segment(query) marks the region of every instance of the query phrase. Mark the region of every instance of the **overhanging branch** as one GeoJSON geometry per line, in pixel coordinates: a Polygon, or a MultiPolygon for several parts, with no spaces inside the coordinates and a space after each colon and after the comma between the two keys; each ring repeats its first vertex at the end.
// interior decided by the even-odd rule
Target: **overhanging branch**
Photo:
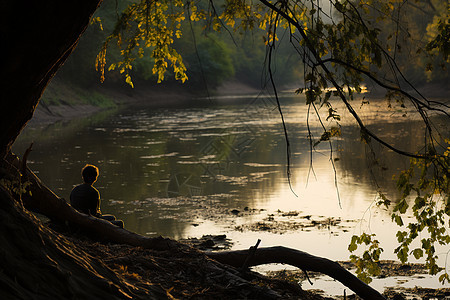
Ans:
{"type": "Polygon", "coordinates": [[[327,78],[337,90],[339,96],[347,108],[358,124],[363,134],[373,139],[382,145],[398,154],[408,157],[422,159],[430,158],[432,156],[416,154],[399,149],[390,144],[379,137],[367,128],[346,97],[340,85],[335,80],[333,75],[317,52],[314,46],[306,34],[304,28],[292,17],[280,8],[266,0],[260,0],[260,2],[272,10],[276,12],[299,31],[299,33],[305,42],[306,46],[316,61],[316,64],[320,66],[324,72],[327,78]]]}
{"type": "Polygon", "coordinates": [[[397,92],[403,95],[419,105],[431,111],[436,111],[444,114],[450,117],[450,113],[442,109],[433,107],[428,103],[433,103],[436,105],[440,105],[445,107],[449,107],[443,103],[433,102],[433,101],[426,103],[415,97],[406,91],[400,88],[383,82],[369,71],[368,70],[364,70],[342,60],[333,58],[328,58],[330,59],[325,59],[320,62],[325,63],[331,62],[339,64],[352,69],[358,72],[365,75],[372,80],[385,89],[397,92]]]}

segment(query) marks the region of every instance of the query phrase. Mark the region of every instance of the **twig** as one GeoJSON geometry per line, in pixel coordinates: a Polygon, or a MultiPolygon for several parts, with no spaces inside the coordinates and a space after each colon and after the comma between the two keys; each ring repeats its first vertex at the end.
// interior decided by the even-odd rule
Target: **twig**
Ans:
{"type": "Polygon", "coordinates": [[[251,259],[254,255],[261,241],[261,239],[258,239],[255,245],[256,246],[251,246],[249,249],[248,255],[241,268],[241,271],[244,272],[248,267],[248,265],[251,259]]]}
{"type": "Polygon", "coordinates": [[[306,270],[305,269],[301,269],[303,272],[306,278],[310,284],[311,285],[313,285],[313,283],[310,278],[306,270]]]}
{"type": "Polygon", "coordinates": [[[29,147],[28,147],[24,153],[23,157],[22,157],[20,165],[20,171],[22,175],[22,179],[23,177],[23,175],[26,174],[27,162],[27,158],[29,154],[32,150],[32,145],[33,147],[34,142],[32,142],[29,147]]]}

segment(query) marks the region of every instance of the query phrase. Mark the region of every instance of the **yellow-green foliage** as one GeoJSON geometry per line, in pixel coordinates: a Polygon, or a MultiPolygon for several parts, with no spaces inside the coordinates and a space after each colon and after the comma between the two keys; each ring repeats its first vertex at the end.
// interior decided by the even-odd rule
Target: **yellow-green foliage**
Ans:
{"type": "MultiPolygon", "coordinates": [[[[105,69],[110,71],[117,70],[124,75],[126,82],[132,86],[131,71],[135,60],[149,55],[153,63],[152,71],[157,77],[158,82],[163,81],[170,67],[175,79],[183,82],[188,79],[186,66],[182,57],[174,45],[175,41],[183,36],[183,27],[190,27],[194,23],[198,23],[206,30],[222,31],[226,26],[231,26],[234,31],[243,30],[251,30],[257,28],[267,28],[274,25],[273,16],[265,6],[260,4],[250,4],[244,1],[227,1],[216,7],[212,7],[213,3],[201,2],[196,3],[181,1],[148,1],[142,0],[128,6],[122,13],[112,33],[108,36],[99,53],[96,60],[96,68],[101,74],[101,79],[105,80],[105,69]],[[107,67],[107,49],[113,43],[120,49],[121,60],[110,63],[107,67]]],[[[276,36],[273,29],[266,42],[275,40],[276,36]]],[[[288,22],[276,21],[277,25],[282,24],[286,27],[288,22]]]]}
{"type": "MultiPolygon", "coordinates": [[[[424,257],[426,266],[432,275],[437,274],[441,269],[436,262],[437,257],[435,245],[450,245],[450,239],[450,183],[449,179],[450,161],[450,145],[440,154],[435,153],[430,157],[422,159],[413,158],[408,169],[400,172],[397,181],[397,186],[401,194],[393,206],[392,221],[402,228],[396,234],[399,245],[395,250],[397,256],[402,263],[406,263],[411,255],[418,259],[424,257]],[[405,225],[402,216],[412,213],[414,219],[405,225]],[[409,248],[414,240],[420,240],[420,246],[413,249],[409,248]]],[[[364,234],[357,236],[353,236],[348,251],[354,252],[360,245],[370,245],[368,250],[365,250],[363,256],[351,255],[351,259],[356,263],[358,278],[370,283],[370,276],[376,276],[379,272],[374,265],[379,259],[379,242],[374,240],[375,234],[370,235],[364,234]]],[[[390,207],[392,203],[385,195],[380,194],[380,200],[376,205],[390,207]]],[[[449,281],[450,270],[446,269],[439,279],[442,283],[449,281]]],[[[446,144],[450,144],[450,140],[446,140],[446,144]]]]}
{"type": "Polygon", "coordinates": [[[180,55],[173,47],[174,37],[181,37],[181,22],[185,20],[184,9],[184,3],[181,1],[141,1],[129,5],[121,15],[119,20],[113,32],[107,39],[97,57],[96,64],[96,68],[101,72],[102,80],[104,80],[104,71],[106,64],[106,54],[109,44],[115,41],[118,48],[121,49],[122,60],[118,62],[109,65],[108,70],[118,69],[120,73],[125,75],[125,79],[127,83],[133,86],[131,79],[130,72],[132,68],[132,63],[136,58],[143,57],[145,48],[151,48],[151,56],[154,60],[153,73],[158,75],[158,82],[161,82],[170,62],[176,79],[183,82],[187,79],[186,68],[180,55]]]}

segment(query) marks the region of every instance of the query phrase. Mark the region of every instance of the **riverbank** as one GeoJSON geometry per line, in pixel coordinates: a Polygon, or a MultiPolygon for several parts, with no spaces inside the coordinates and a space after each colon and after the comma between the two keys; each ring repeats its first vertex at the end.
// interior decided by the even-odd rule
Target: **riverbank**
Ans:
{"type": "MultiPolygon", "coordinates": [[[[206,99],[210,97],[227,98],[237,95],[258,95],[262,90],[236,81],[225,82],[215,90],[198,93],[189,92],[183,85],[167,85],[163,84],[151,87],[144,87],[140,86],[133,88],[125,84],[119,86],[115,85],[98,85],[89,89],[83,89],[57,79],[54,79],[43,95],[30,123],[33,126],[71,120],[75,118],[91,115],[104,110],[124,105],[140,105],[144,104],[149,107],[157,107],[176,106],[185,103],[190,100],[201,98],[206,99]]],[[[418,89],[422,95],[435,99],[439,99],[446,98],[450,91],[450,87],[445,87],[428,84],[418,89]]],[[[376,89],[366,95],[378,98],[384,98],[384,92],[376,89]]]]}
{"type": "Polygon", "coordinates": [[[32,126],[42,125],[71,120],[75,118],[91,115],[101,111],[123,105],[140,105],[144,104],[149,107],[157,107],[174,106],[179,105],[196,98],[207,98],[213,96],[223,97],[224,96],[253,94],[257,94],[261,91],[250,86],[235,81],[223,83],[217,90],[199,93],[192,93],[180,86],[169,86],[162,84],[160,86],[131,88],[127,85],[123,86],[99,85],[89,89],[82,89],[56,79],[55,79],[46,90],[29,124],[32,126]]]}
{"type": "Polygon", "coordinates": [[[115,108],[122,105],[129,105],[146,102],[149,105],[157,106],[168,105],[179,103],[189,98],[188,94],[179,92],[173,89],[163,92],[162,89],[133,89],[127,86],[123,86],[117,87],[105,85],[99,85],[88,89],[84,89],[56,79],[48,86],[38,105],[30,122],[31,126],[42,125],[71,120],[75,118],[91,115],[107,109],[115,108]]]}

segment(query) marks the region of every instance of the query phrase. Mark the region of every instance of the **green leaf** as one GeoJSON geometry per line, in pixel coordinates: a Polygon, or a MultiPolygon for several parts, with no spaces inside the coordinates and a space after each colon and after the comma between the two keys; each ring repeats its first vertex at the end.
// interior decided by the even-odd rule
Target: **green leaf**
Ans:
{"type": "Polygon", "coordinates": [[[348,250],[351,252],[355,251],[357,248],[358,236],[354,236],[356,235],[352,236],[351,242],[348,247],[348,250]]]}
{"type": "Polygon", "coordinates": [[[393,218],[395,222],[398,226],[403,226],[404,224],[402,220],[401,216],[397,215],[393,215],[393,218]]]}
{"type": "Polygon", "coordinates": [[[397,256],[403,264],[404,263],[407,261],[408,257],[408,248],[406,247],[401,247],[399,251],[397,252],[397,256]]]}
{"type": "Polygon", "coordinates": [[[361,242],[366,244],[366,245],[370,244],[371,240],[371,235],[370,235],[363,233],[361,237],[361,242]]]}
{"type": "Polygon", "coordinates": [[[406,211],[409,205],[407,203],[405,199],[402,199],[396,206],[396,207],[394,211],[398,211],[402,214],[404,214],[406,211]]]}
{"type": "Polygon", "coordinates": [[[128,83],[133,89],[134,87],[133,83],[129,74],[127,74],[125,75],[126,79],[126,81],[125,79],[126,83],[128,83]]]}
{"type": "Polygon", "coordinates": [[[315,100],[316,99],[315,94],[312,90],[308,90],[305,92],[306,98],[306,103],[307,105],[313,103],[315,100]]]}
{"type": "Polygon", "coordinates": [[[413,253],[414,257],[417,259],[418,259],[422,257],[423,257],[423,250],[419,248],[418,248],[414,250],[413,253]]]}
{"type": "Polygon", "coordinates": [[[440,274],[439,281],[440,282],[443,284],[445,284],[446,280],[449,284],[450,282],[450,278],[448,273],[445,273],[441,275],[440,274]]]}
{"type": "Polygon", "coordinates": [[[426,203],[424,198],[417,196],[415,200],[415,204],[413,208],[415,210],[419,209],[425,206],[425,202],[426,203]]]}

